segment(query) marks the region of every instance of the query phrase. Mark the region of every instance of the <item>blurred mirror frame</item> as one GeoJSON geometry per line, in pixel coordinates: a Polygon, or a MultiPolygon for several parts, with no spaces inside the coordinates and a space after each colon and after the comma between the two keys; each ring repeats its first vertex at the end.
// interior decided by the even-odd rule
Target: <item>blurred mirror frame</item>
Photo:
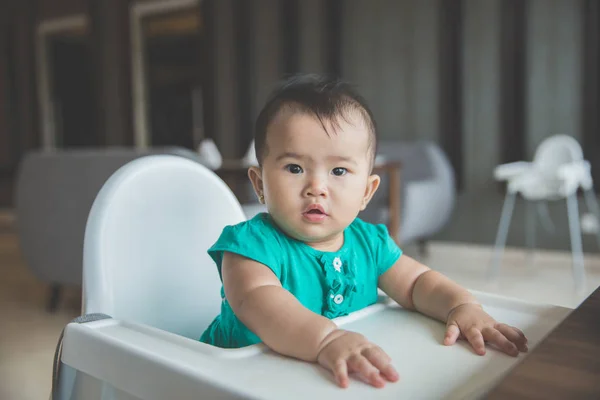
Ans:
{"type": "Polygon", "coordinates": [[[202,76],[201,44],[202,24],[199,0],[171,0],[162,2],[142,1],[131,4],[131,71],[134,139],[135,146],[141,148],[164,145],[173,145],[191,148],[195,148],[204,136],[201,76],[202,76]],[[191,43],[191,48],[185,47],[184,52],[178,51],[191,43]]]}
{"type": "Polygon", "coordinates": [[[97,135],[93,127],[93,87],[91,65],[91,58],[89,53],[90,25],[88,17],[84,14],[74,14],[69,16],[44,20],[37,24],[35,40],[36,50],[36,76],[38,84],[38,103],[41,137],[41,147],[45,150],[76,146],[99,146],[97,135]]]}

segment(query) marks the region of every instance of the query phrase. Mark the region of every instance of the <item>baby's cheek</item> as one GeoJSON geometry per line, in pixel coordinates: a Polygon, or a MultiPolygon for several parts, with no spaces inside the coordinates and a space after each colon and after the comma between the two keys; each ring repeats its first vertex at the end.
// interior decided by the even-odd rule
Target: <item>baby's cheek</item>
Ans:
{"type": "Polygon", "coordinates": [[[352,199],[358,201],[359,203],[363,200],[366,190],[366,185],[364,181],[362,180],[358,180],[360,181],[352,182],[352,185],[348,187],[348,192],[353,194],[352,195],[352,199]]]}

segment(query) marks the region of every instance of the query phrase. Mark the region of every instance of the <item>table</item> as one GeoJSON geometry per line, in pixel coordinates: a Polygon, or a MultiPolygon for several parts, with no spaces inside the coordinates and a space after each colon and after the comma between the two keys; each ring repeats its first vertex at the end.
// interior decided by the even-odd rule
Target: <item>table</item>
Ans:
{"type": "MultiPolygon", "coordinates": [[[[373,169],[373,173],[387,175],[389,183],[388,205],[389,209],[389,220],[387,226],[390,233],[398,243],[400,237],[401,209],[401,198],[400,193],[402,164],[398,161],[385,161],[374,165],[373,169]]],[[[240,160],[224,160],[222,166],[214,172],[221,177],[234,192],[236,192],[237,185],[240,179],[247,179],[247,173],[249,166],[240,160]]]]}
{"type": "Polygon", "coordinates": [[[542,341],[536,349],[507,375],[489,394],[489,399],[600,399],[600,288],[598,288],[555,329],[542,341]]]}

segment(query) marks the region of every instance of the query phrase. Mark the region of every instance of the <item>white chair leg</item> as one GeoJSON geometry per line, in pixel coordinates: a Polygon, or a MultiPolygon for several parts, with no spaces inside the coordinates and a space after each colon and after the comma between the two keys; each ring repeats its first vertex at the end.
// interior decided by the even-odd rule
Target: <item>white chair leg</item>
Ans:
{"type": "Polygon", "coordinates": [[[583,255],[581,232],[580,227],[578,205],[576,192],[567,197],[567,204],[571,243],[573,263],[573,275],[575,283],[577,289],[581,289],[584,287],[585,279],[585,275],[583,255]]]}
{"type": "MultiPolygon", "coordinates": [[[[586,203],[588,210],[595,216],[597,224],[600,224],[600,209],[596,195],[593,187],[584,191],[586,203]]],[[[596,231],[596,236],[599,249],[600,247],[600,228],[596,231]]]]}
{"type": "Polygon", "coordinates": [[[497,233],[493,257],[491,267],[488,273],[488,278],[493,279],[497,277],[499,273],[500,265],[508,233],[516,198],[516,193],[507,192],[503,206],[497,233]]]}
{"type": "Polygon", "coordinates": [[[533,259],[536,240],[536,225],[535,210],[536,202],[527,201],[526,207],[525,224],[526,239],[527,253],[527,263],[530,267],[533,263],[533,259]]]}
{"type": "Polygon", "coordinates": [[[555,227],[550,216],[548,206],[546,201],[537,201],[537,206],[536,208],[541,220],[542,225],[546,231],[550,233],[554,233],[555,227]]]}

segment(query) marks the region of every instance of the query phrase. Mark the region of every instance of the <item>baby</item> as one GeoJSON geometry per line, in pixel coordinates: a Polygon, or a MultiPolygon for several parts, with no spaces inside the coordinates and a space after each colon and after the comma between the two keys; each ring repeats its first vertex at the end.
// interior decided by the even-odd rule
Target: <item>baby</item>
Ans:
{"type": "Polygon", "coordinates": [[[320,364],[332,372],[339,386],[347,388],[352,371],[374,387],[383,387],[386,381],[395,382],[399,377],[387,353],[360,334],[340,329],[330,320],[376,303],[378,287],[404,308],[413,309],[447,324],[444,345],[451,345],[459,338],[467,339],[477,354],[484,355],[486,341],[513,357],[527,350],[527,340],[520,330],[493,320],[469,292],[439,273],[403,254],[383,225],[369,224],[356,217],[366,207],[380,185],[380,177],[372,173],[376,149],[376,128],[373,116],[363,99],[346,83],[310,75],[290,78],[272,95],[258,117],[255,132],[256,154],[260,167],[250,167],[248,174],[260,202],[266,204],[268,211],[235,226],[227,226],[209,253],[216,263],[223,283],[221,312],[202,335],[201,341],[224,348],[237,348],[261,342],[280,354],[320,364]]]}

